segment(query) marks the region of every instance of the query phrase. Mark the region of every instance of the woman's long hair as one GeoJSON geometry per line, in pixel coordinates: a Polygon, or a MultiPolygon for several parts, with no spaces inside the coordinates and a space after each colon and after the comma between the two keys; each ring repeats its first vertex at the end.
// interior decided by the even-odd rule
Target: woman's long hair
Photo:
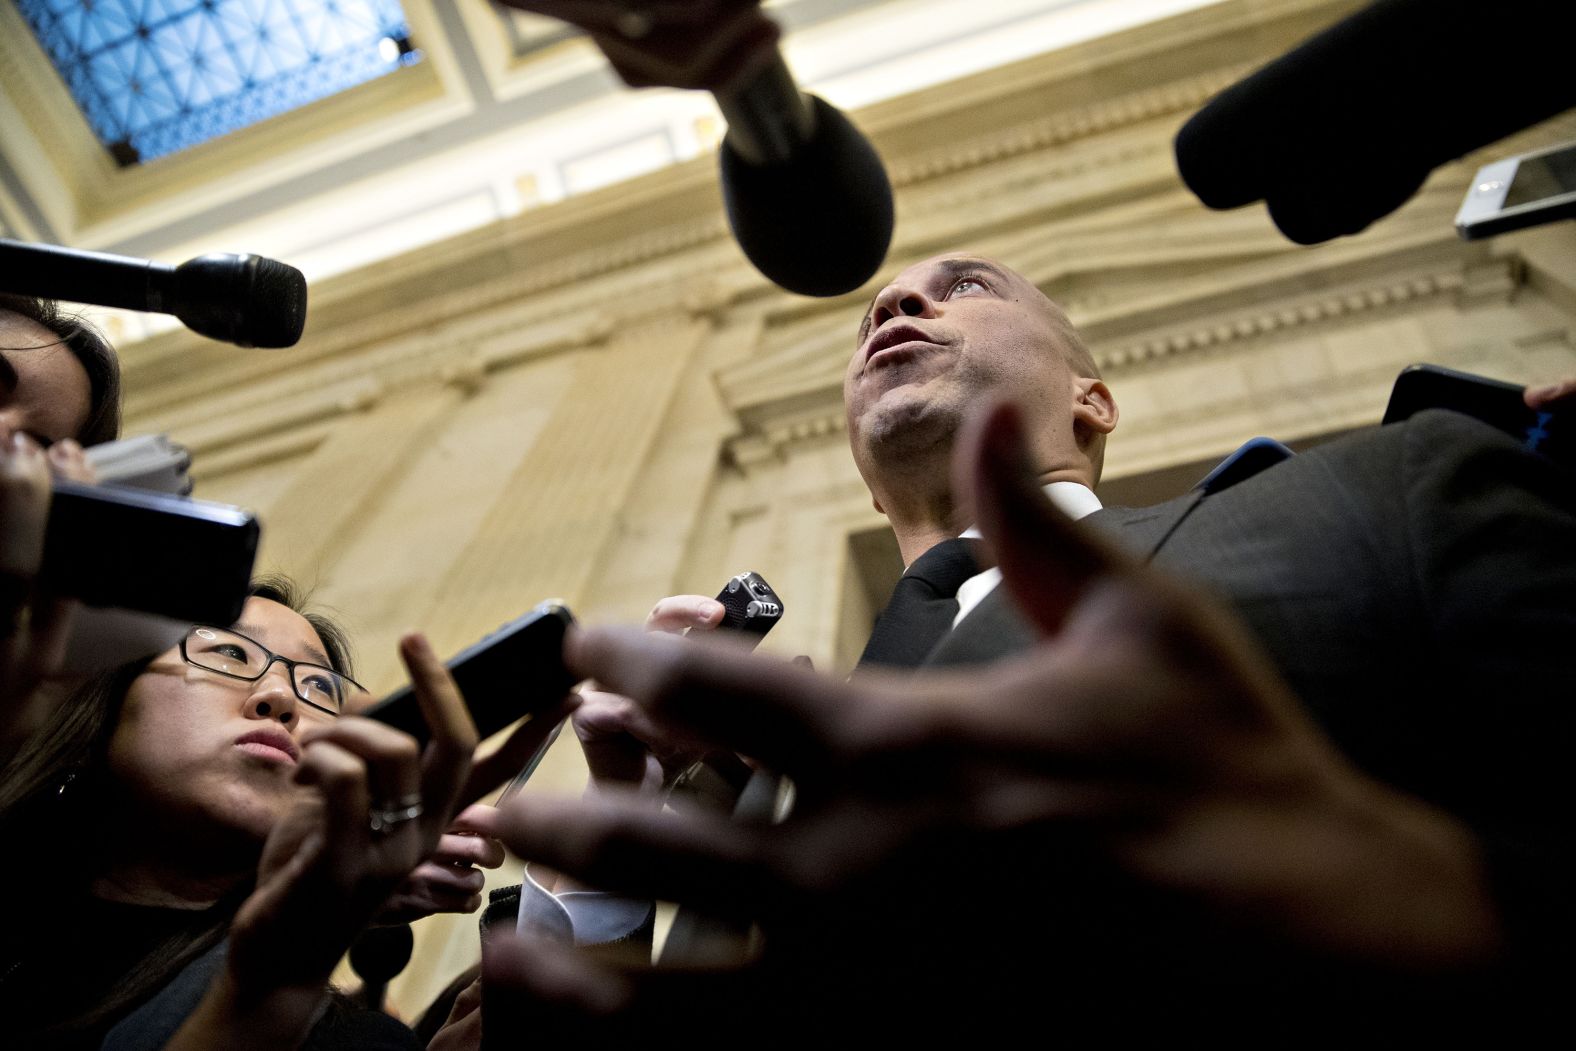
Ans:
{"type": "MultiPolygon", "coordinates": [[[[112,788],[107,769],[108,750],[127,692],[154,658],[148,657],[117,667],[88,680],[57,706],[40,729],[0,773],[0,841],[15,843],[48,843],[66,829],[74,836],[93,829],[107,809],[101,801],[112,788]]],[[[207,912],[211,923],[167,938],[139,961],[101,1004],[51,1034],[89,1031],[121,1016],[173,979],[181,970],[223,939],[235,912],[251,889],[249,881],[207,912]]],[[[280,603],[304,616],[318,634],[332,669],[351,677],[350,650],[344,632],[324,615],[304,609],[306,597],[289,578],[271,575],[254,582],[251,595],[280,603]]],[[[67,890],[68,900],[88,893],[86,878],[67,890]]],[[[103,837],[88,834],[87,842],[104,842],[103,837]]]]}
{"type": "Polygon", "coordinates": [[[89,414],[74,436],[85,447],[117,439],[119,433],[121,418],[122,384],[119,362],[114,350],[100,332],[81,316],[64,312],[55,301],[0,292],[0,310],[17,314],[47,329],[58,338],[58,345],[65,347],[79,362],[87,374],[89,382],[89,414]]]}

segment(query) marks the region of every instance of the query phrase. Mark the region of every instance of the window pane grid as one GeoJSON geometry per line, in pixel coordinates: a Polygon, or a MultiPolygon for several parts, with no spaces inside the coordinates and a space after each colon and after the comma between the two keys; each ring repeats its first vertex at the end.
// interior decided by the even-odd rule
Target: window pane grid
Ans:
{"type": "Polygon", "coordinates": [[[101,142],[125,165],[164,156],[337,93],[420,60],[409,42],[409,29],[398,0],[17,0],[18,6],[101,142]]]}

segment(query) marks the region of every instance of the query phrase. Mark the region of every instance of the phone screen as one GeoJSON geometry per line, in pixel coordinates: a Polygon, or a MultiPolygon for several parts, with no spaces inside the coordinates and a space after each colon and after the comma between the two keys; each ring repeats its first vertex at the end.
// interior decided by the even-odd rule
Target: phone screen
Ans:
{"type": "Polygon", "coordinates": [[[1501,207],[1510,208],[1576,192],[1576,147],[1522,159],[1501,207]]]}
{"type": "MultiPolygon", "coordinates": [[[[546,604],[507,624],[446,663],[483,739],[525,716],[558,703],[576,682],[564,664],[562,651],[565,634],[574,618],[565,607],[554,604],[546,604]]],[[[411,687],[406,685],[360,714],[389,724],[424,742],[431,737],[411,687]]]]}

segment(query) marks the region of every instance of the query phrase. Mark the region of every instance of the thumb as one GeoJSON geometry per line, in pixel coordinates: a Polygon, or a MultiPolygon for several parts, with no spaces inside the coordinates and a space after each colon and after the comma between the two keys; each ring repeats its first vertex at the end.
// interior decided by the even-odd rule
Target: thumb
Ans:
{"type": "Polygon", "coordinates": [[[972,515],[1001,572],[1010,597],[1029,622],[1044,636],[1057,635],[1075,605],[1097,579],[1131,569],[1129,560],[1074,523],[1052,505],[1030,465],[1020,411],[1008,402],[996,402],[968,421],[961,435],[954,461],[954,490],[971,507],[972,515]]]}

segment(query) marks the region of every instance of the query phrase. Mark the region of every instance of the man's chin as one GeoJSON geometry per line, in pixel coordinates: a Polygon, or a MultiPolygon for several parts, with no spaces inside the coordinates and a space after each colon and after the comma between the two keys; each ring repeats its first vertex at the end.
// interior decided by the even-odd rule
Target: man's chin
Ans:
{"type": "Polygon", "coordinates": [[[950,448],[964,416],[949,402],[929,395],[920,388],[908,386],[889,391],[863,414],[858,426],[858,440],[873,457],[883,460],[898,456],[907,457],[937,451],[944,453],[950,448]]]}

